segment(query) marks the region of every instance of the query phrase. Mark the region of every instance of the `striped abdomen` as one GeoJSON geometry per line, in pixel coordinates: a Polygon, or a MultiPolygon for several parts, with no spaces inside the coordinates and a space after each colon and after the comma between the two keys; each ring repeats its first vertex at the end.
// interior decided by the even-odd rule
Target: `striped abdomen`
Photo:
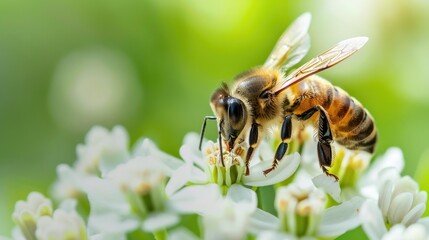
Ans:
{"type": "MultiPolygon", "coordinates": [[[[329,82],[317,76],[312,76],[300,82],[289,88],[286,92],[285,106],[285,111],[297,115],[303,113],[313,107],[319,105],[323,107],[327,113],[334,139],[333,140],[349,149],[357,150],[361,150],[373,153],[377,139],[377,131],[374,124],[374,120],[366,109],[357,100],[350,96],[342,89],[334,86],[329,82]]],[[[317,116],[313,116],[310,120],[317,121],[317,116]]]]}

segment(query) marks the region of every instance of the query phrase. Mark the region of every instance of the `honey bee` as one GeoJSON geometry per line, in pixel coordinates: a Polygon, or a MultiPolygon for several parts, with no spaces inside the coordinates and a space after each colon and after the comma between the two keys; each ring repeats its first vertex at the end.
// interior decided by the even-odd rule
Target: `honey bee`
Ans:
{"type": "MultiPolygon", "coordinates": [[[[311,16],[308,12],[296,19],[280,38],[265,63],[260,67],[255,68],[238,75],[230,87],[224,84],[211,95],[210,105],[215,115],[205,117],[201,134],[200,150],[207,120],[217,120],[220,153],[223,141],[228,151],[232,150],[235,145],[247,140],[249,145],[246,156],[246,175],[249,175],[249,162],[262,137],[266,135],[269,128],[277,126],[281,128],[280,133],[281,142],[277,148],[271,167],[263,171],[264,175],[275,169],[278,163],[286,154],[292,135],[292,126],[302,121],[303,125],[312,124],[317,130],[317,149],[319,164],[325,174],[330,175],[327,168],[332,164],[333,153],[331,145],[334,141],[350,150],[359,150],[374,153],[377,137],[377,131],[372,117],[362,104],[339,87],[334,86],[326,80],[314,74],[329,68],[348,58],[365,44],[369,40],[365,37],[351,38],[340,42],[330,49],[304,64],[288,75],[284,74],[289,68],[301,60],[308,51],[310,45],[308,34],[311,16]]],[[[223,162],[222,154],[220,154],[221,162],[223,162]]]]}

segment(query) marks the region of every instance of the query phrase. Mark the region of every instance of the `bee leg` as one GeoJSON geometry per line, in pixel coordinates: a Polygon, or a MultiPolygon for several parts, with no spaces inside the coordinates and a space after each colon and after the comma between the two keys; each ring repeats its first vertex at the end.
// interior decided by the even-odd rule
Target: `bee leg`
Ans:
{"type": "Polygon", "coordinates": [[[326,167],[330,167],[332,163],[332,153],[331,144],[333,140],[332,132],[330,127],[328,118],[323,108],[317,105],[319,112],[319,123],[318,140],[317,151],[318,155],[319,163],[324,173],[329,176],[333,176],[338,182],[338,177],[334,175],[329,173],[326,167]]]}
{"type": "Polygon", "coordinates": [[[330,167],[332,163],[332,153],[331,144],[333,141],[333,137],[328,118],[324,109],[320,106],[316,106],[297,116],[300,120],[306,120],[310,118],[314,113],[319,112],[318,131],[318,139],[317,150],[319,162],[320,166],[325,174],[329,176],[333,176],[337,180],[339,179],[334,175],[329,173],[326,167],[330,167]]]}
{"type": "Polygon", "coordinates": [[[199,148],[200,152],[201,150],[202,144],[205,132],[207,120],[216,120],[216,117],[214,116],[205,116],[201,131],[200,137],[199,148]]]}
{"type": "Polygon", "coordinates": [[[219,122],[218,127],[218,136],[219,150],[219,154],[221,163],[224,168],[225,166],[223,156],[222,140],[221,131],[221,126],[222,122],[219,122]]]}
{"type": "Polygon", "coordinates": [[[257,147],[259,138],[258,128],[258,124],[255,122],[254,122],[251,127],[249,137],[249,148],[247,152],[245,166],[246,164],[246,169],[245,174],[246,176],[250,174],[249,166],[250,160],[251,159],[255,148],[257,147]]]}
{"type": "Polygon", "coordinates": [[[276,168],[278,164],[278,163],[284,156],[285,155],[288,148],[288,142],[290,141],[292,129],[292,117],[293,116],[289,115],[284,118],[280,134],[282,142],[279,145],[276,151],[274,159],[271,167],[263,171],[264,175],[266,175],[276,168]]]}

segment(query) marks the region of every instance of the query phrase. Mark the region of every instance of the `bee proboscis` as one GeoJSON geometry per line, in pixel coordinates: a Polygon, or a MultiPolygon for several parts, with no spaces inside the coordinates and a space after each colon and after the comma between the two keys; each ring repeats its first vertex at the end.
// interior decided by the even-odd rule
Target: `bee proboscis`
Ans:
{"type": "Polygon", "coordinates": [[[265,63],[260,67],[249,70],[237,76],[230,88],[225,84],[214,92],[211,98],[210,105],[215,115],[206,117],[204,121],[201,137],[202,141],[207,120],[217,120],[218,128],[219,148],[222,153],[222,141],[230,152],[236,144],[247,140],[249,145],[246,156],[246,174],[249,174],[249,162],[262,137],[266,134],[268,129],[274,126],[281,126],[280,134],[281,142],[276,151],[272,166],[264,171],[264,175],[275,169],[278,163],[286,154],[292,135],[292,125],[301,122],[314,125],[318,132],[317,137],[317,151],[320,166],[326,175],[331,175],[326,167],[330,167],[332,163],[332,143],[335,142],[351,150],[359,150],[373,153],[377,139],[377,132],[373,119],[369,113],[358,101],[343,90],[320,77],[313,75],[335,65],[349,57],[363,46],[367,41],[367,37],[355,37],[340,42],[328,50],[304,64],[288,75],[284,74],[289,68],[301,60],[308,51],[310,45],[308,33],[311,17],[309,13],[304,13],[281,36],[265,63]]]}

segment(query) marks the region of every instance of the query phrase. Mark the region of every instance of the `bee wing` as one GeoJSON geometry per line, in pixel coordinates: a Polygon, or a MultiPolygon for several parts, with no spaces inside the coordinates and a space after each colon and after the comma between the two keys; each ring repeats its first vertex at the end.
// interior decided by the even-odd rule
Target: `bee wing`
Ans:
{"type": "Polygon", "coordinates": [[[286,73],[288,69],[289,69],[301,61],[308,52],[310,48],[310,38],[308,34],[306,34],[306,35],[302,40],[301,42],[297,44],[295,48],[291,49],[291,50],[285,62],[280,69],[281,74],[282,73],[286,73]]]}
{"type": "Polygon", "coordinates": [[[306,78],[307,77],[317,73],[333,66],[344,60],[349,57],[358,50],[365,45],[368,39],[367,37],[357,37],[341,41],[337,45],[309,61],[287,76],[274,87],[271,91],[274,95],[279,93],[288,87],[306,78]]]}
{"type": "Polygon", "coordinates": [[[270,69],[278,69],[287,59],[288,62],[293,64],[286,64],[290,66],[299,62],[305,55],[308,51],[310,44],[309,38],[307,33],[310,25],[311,19],[311,13],[305,13],[300,16],[292,23],[290,27],[286,29],[276,44],[270,55],[264,64],[264,67],[270,69]]]}

